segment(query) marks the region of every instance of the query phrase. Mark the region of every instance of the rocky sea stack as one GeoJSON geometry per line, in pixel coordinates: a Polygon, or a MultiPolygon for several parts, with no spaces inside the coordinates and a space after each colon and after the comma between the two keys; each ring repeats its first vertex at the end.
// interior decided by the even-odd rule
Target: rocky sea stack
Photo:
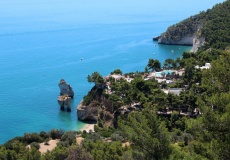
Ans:
{"type": "Polygon", "coordinates": [[[69,83],[68,85],[64,79],[61,79],[58,85],[60,89],[60,95],[69,95],[67,96],[73,98],[74,97],[74,93],[71,86],[70,85],[69,83]]]}
{"type": "Polygon", "coordinates": [[[60,96],[58,96],[58,104],[60,105],[60,109],[63,110],[64,110],[66,106],[67,110],[67,111],[71,111],[70,102],[71,102],[71,98],[75,97],[74,96],[74,93],[71,86],[70,85],[69,83],[68,85],[64,79],[61,79],[58,85],[60,89],[60,96]]]}

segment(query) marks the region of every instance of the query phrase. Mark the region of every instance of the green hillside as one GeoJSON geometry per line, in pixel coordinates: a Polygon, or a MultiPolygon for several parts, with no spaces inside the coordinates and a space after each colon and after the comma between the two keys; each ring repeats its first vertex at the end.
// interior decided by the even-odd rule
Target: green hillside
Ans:
{"type": "Polygon", "coordinates": [[[165,33],[162,34],[160,39],[159,42],[164,44],[176,44],[185,37],[190,36],[196,36],[197,38],[204,37],[205,39],[205,45],[219,49],[225,49],[225,47],[229,45],[230,41],[230,7],[230,1],[228,0],[223,3],[220,4],[216,4],[212,9],[208,9],[206,12],[202,12],[196,15],[190,17],[177,24],[170,26],[165,33]]]}

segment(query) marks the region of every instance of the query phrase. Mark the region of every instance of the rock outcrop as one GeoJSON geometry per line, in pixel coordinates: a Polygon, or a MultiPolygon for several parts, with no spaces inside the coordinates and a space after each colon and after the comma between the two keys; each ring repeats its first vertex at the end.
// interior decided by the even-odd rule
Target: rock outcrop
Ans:
{"type": "Polygon", "coordinates": [[[196,52],[198,47],[202,46],[204,43],[205,38],[204,40],[202,33],[202,30],[204,26],[203,19],[204,18],[203,15],[198,15],[192,16],[176,24],[169,27],[166,32],[165,32],[153,40],[157,40],[159,44],[176,45],[184,45],[193,46],[193,47],[192,51],[196,52]]]}
{"type": "Polygon", "coordinates": [[[60,96],[58,96],[58,104],[60,105],[60,109],[63,110],[64,110],[66,106],[68,112],[72,111],[71,110],[70,101],[71,103],[71,98],[75,97],[74,96],[74,93],[71,86],[69,84],[68,85],[64,79],[61,79],[58,85],[60,89],[60,96]]]}
{"type": "Polygon", "coordinates": [[[158,41],[161,36],[155,36],[154,38],[153,36],[153,41],[158,41]]]}
{"type": "Polygon", "coordinates": [[[71,102],[71,98],[69,97],[67,96],[69,95],[62,95],[58,97],[58,104],[60,105],[60,109],[63,110],[64,110],[66,106],[67,110],[67,111],[71,111],[70,102],[71,102]]]}
{"type": "Polygon", "coordinates": [[[177,45],[187,45],[191,46],[193,45],[193,41],[195,37],[194,35],[189,35],[182,37],[179,39],[169,39],[163,35],[158,39],[158,43],[160,44],[164,44],[177,45]]]}
{"type": "Polygon", "coordinates": [[[158,41],[159,44],[177,45],[185,45],[192,46],[192,50],[190,51],[195,52],[197,52],[198,48],[204,45],[205,43],[205,38],[201,37],[199,38],[194,35],[190,35],[183,37],[179,40],[171,40],[164,37],[159,38],[158,41]]]}
{"type": "Polygon", "coordinates": [[[99,102],[94,100],[88,105],[83,105],[83,101],[82,103],[81,101],[77,108],[77,111],[78,119],[82,121],[98,121],[99,119],[103,121],[105,126],[109,126],[114,125],[112,126],[117,127],[118,116],[121,115],[126,115],[130,113],[132,111],[136,109],[136,106],[132,107],[134,106],[127,107],[129,106],[121,106],[119,107],[114,111],[111,110],[113,109],[112,102],[107,99],[103,98],[102,102],[99,102]]]}
{"type": "Polygon", "coordinates": [[[99,112],[98,110],[100,109],[98,107],[89,105],[90,106],[84,106],[82,102],[78,105],[77,109],[77,113],[79,121],[80,120],[85,121],[89,120],[96,121],[98,120],[99,112]]]}
{"type": "Polygon", "coordinates": [[[64,79],[61,79],[58,85],[60,89],[60,95],[67,95],[72,98],[74,97],[74,93],[71,86],[70,85],[69,83],[68,85],[64,79]]]}
{"type": "Polygon", "coordinates": [[[108,126],[110,125],[117,126],[117,115],[126,114],[132,111],[136,107],[128,106],[122,106],[122,104],[121,103],[117,103],[115,104],[110,100],[107,98],[109,97],[102,93],[104,93],[104,87],[102,88],[95,85],[88,93],[83,99],[77,107],[77,115],[79,120],[84,121],[103,121],[103,125],[108,126]]]}
{"type": "Polygon", "coordinates": [[[191,51],[193,52],[197,52],[198,48],[204,45],[205,43],[205,38],[202,37],[200,38],[195,37],[193,40],[193,45],[191,46],[193,46],[191,51]]]}

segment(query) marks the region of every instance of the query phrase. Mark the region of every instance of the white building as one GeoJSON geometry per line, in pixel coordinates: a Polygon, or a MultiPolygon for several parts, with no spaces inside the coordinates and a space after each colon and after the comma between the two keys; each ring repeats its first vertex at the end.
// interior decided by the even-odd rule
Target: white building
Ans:
{"type": "Polygon", "coordinates": [[[200,70],[205,69],[210,69],[211,68],[211,64],[209,63],[205,63],[205,66],[199,67],[198,65],[194,67],[197,69],[202,69],[200,70]]]}

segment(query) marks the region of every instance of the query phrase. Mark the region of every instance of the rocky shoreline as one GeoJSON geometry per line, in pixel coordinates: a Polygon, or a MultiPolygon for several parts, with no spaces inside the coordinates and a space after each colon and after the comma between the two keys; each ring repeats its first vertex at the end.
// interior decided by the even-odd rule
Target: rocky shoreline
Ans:
{"type": "Polygon", "coordinates": [[[162,36],[155,36],[153,39],[153,41],[157,41],[159,44],[172,45],[177,45],[192,46],[191,52],[197,52],[198,48],[204,45],[205,43],[205,38],[202,37],[198,38],[197,36],[193,35],[190,35],[186,36],[182,38],[180,39],[182,40],[176,41],[178,40],[172,41],[174,40],[169,40],[166,38],[162,36]]]}

